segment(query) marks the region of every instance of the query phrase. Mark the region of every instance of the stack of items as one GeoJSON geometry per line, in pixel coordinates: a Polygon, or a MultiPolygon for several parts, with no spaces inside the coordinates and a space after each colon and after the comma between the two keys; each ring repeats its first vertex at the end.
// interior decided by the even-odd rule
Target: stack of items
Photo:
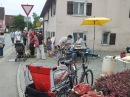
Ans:
{"type": "Polygon", "coordinates": [[[73,88],[68,97],[104,97],[103,93],[102,92],[102,91],[97,92],[95,91],[90,91],[91,87],[90,85],[83,82],[84,83],[80,83],[73,87],[73,88]]]}

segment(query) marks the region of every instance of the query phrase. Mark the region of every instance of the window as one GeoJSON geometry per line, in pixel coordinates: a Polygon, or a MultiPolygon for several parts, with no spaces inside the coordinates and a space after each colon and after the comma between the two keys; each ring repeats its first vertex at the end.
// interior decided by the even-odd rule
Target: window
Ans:
{"type": "Polygon", "coordinates": [[[67,1],[67,14],[72,15],[80,15],[87,16],[85,15],[91,16],[92,8],[92,3],[81,2],[77,2],[67,1]]]}
{"type": "Polygon", "coordinates": [[[102,44],[113,45],[115,45],[116,35],[115,33],[105,32],[104,34],[103,32],[103,37],[102,44]]]}
{"type": "Polygon", "coordinates": [[[55,0],[52,4],[51,9],[51,16],[54,16],[56,12],[56,2],[55,0]]]}
{"type": "Polygon", "coordinates": [[[51,37],[55,37],[55,32],[51,32],[51,37]]]}
{"type": "Polygon", "coordinates": [[[73,9],[74,15],[85,15],[85,9],[86,3],[80,3],[74,2],[73,5],[73,9]]]}

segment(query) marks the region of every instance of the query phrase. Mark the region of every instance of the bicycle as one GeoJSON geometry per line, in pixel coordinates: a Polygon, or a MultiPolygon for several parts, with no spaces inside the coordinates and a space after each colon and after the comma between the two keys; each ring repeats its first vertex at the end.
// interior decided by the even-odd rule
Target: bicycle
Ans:
{"type": "Polygon", "coordinates": [[[80,53],[82,56],[82,66],[78,68],[77,67],[75,63],[75,62],[72,61],[72,59],[66,60],[61,61],[60,63],[65,65],[68,66],[70,72],[70,76],[68,77],[70,77],[70,81],[72,84],[72,86],[71,87],[77,84],[78,80],[77,82],[77,71],[81,69],[82,69],[83,72],[82,72],[79,82],[81,83],[82,82],[86,82],[92,86],[93,84],[93,73],[91,69],[88,69],[88,66],[85,66],[85,61],[84,60],[86,56],[87,58],[88,52],[83,52],[81,53],[80,51],[80,53]]]}

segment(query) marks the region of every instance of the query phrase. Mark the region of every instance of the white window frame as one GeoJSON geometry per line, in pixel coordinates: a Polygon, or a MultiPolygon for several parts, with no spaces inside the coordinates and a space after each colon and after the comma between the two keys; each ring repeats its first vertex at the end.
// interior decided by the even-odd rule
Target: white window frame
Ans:
{"type": "MultiPolygon", "coordinates": [[[[87,2],[84,0],[83,1],[79,0],[80,1],[76,0],[78,1],[74,0],[73,3],[78,3],[78,14],[74,14],[73,12],[74,17],[75,16],[86,16],[86,6],[87,2]],[[79,14],[80,8],[80,3],[84,3],[84,14],[79,14]]],[[[73,6],[73,11],[74,13],[74,4],[73,6]]]]}
{"type": "Polygon", "coordinates": [[[102,45],[108,45],[109,45],[110,37],[110,32],[104,32],[102,35],[102,45]],[[107,39],[107,43],[105,44],[103,42],[104,34],[107,33],[108,35],[107,39]]]}
{"type": "Polygon", "coordinates": [[[55,0],[52,4],[52,8],[51,9],[52,11],[51,12],[52,16],[55,16],[56,12],[56,2],[55,0]],[[55,15],[54,13],[55,10],[55,15]]]}

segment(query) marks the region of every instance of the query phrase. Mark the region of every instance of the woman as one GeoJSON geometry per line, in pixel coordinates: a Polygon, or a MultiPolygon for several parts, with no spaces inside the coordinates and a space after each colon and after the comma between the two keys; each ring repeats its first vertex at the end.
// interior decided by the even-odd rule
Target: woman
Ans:
{"type": "Polygon", "coordinates": [[[4,33],[2,31],[0,34],[0,57],[3,57],[3,49],[5,45],[5,40],[4,33]]]}
{"type": "Polygon", "coordinates": [[[37,37],[39,42],[39,47],[37,47],[37,59],[38,59],[42,58],[43,60],[47,57],[45,57],[44,48],[44,41],[43,36],[41,31],[40,31],[37,37]]]}

